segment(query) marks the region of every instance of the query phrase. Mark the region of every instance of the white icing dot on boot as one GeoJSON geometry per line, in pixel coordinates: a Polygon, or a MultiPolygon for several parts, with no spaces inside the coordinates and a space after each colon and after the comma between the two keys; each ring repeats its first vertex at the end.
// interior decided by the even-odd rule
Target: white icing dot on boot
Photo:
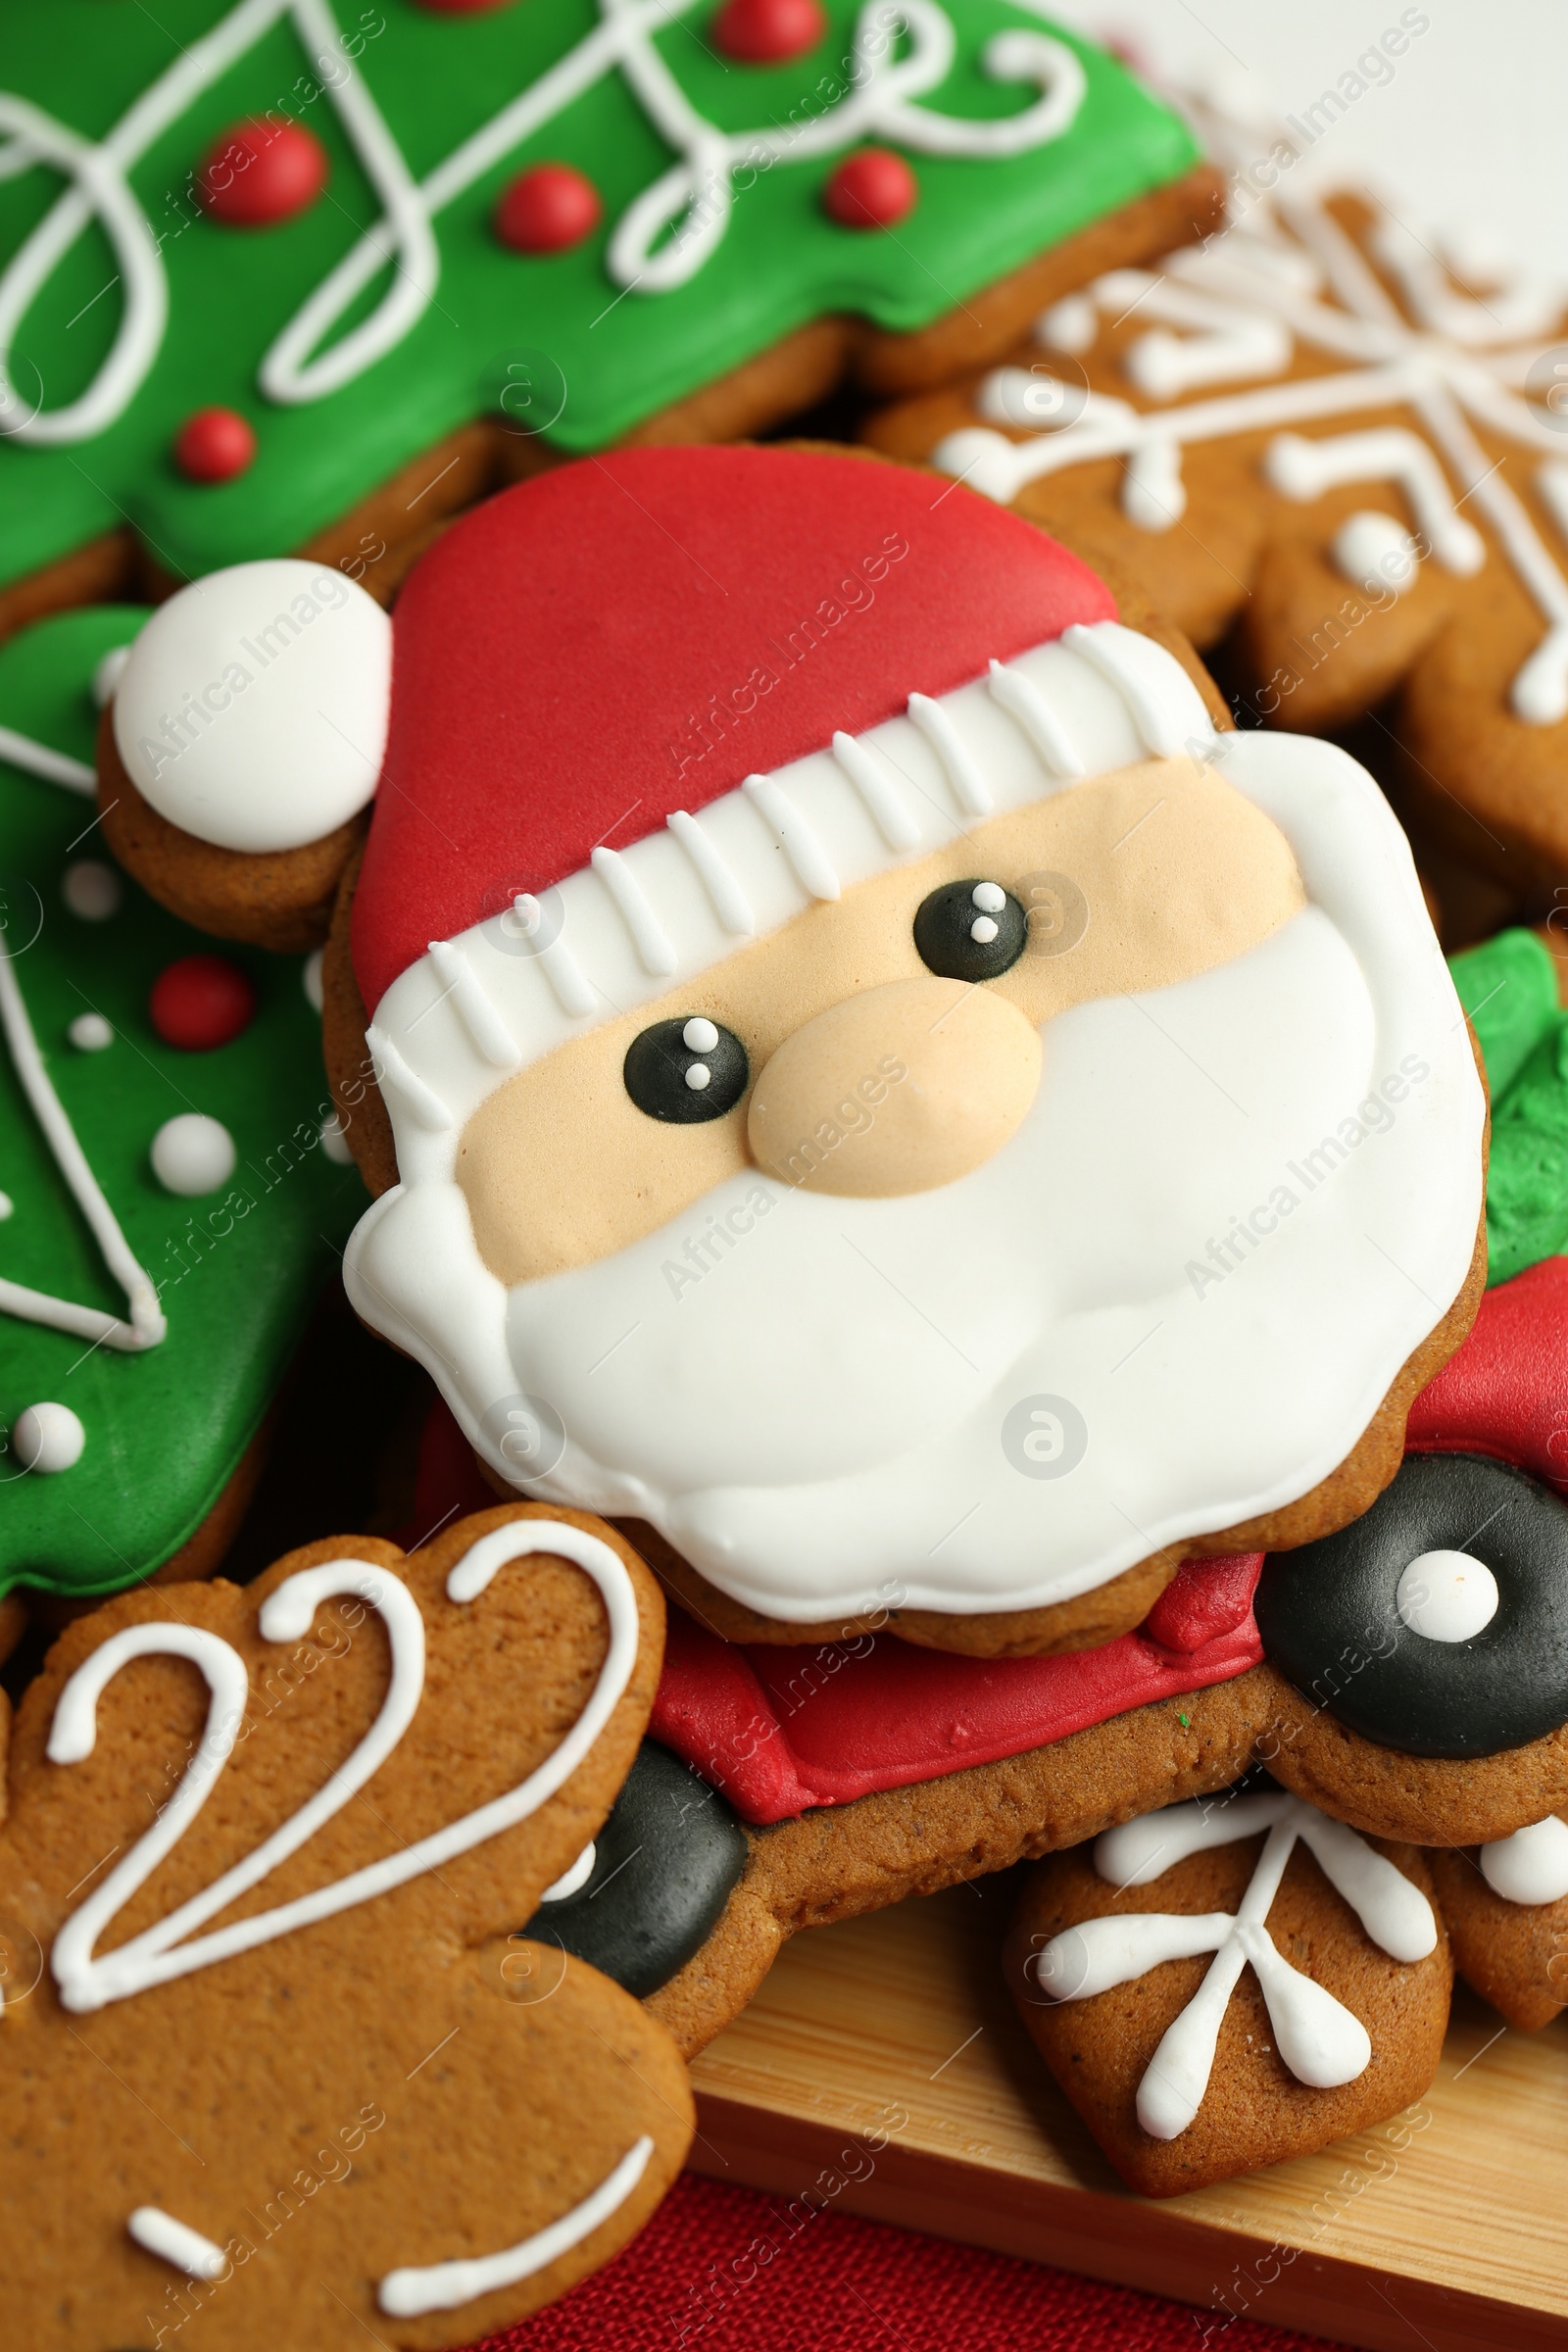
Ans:
{"type": "Polygon", "coordinates": [[[17,1418],[11,1434],[11,1453],[24,1470],[51,1475],[70,1469],[79,1459],[85,1446],[85,1432],[79,1417],[70,1408],[56,1402],[42,1401],[26,1407],[17,1418]]]}
{"type": "Polygon", "coordinates": [[[1445,1548],[1425,1553],[1410,1562],[1400,1577],[1396,1595],[1396,1610],[1405,1627],[1427,1640],[1442,1642],[1468,1642],[1485,1629],[1495,1613],[1500,1599],[1494,1575],[1486,1564],[1464,1553],[1445,1548]]]}
{"type": "Polygon", "coordinates": [[[233,1172],[237,1157],[232,1137],[220,1121],[201,1113],[181,1113],[159,1128],[150,1150],[154,1173],[168,1191],[184,1198],[210,1194],[223,1184],[233,1172]]]}
{"type": "Polygon", "coordinates": [[[71,1044],[82,1053],[93,1053],[103,1051],[111,1045],[114,1033],[110,1022],[100,1013],[89,1011],[79,1015],[70,1023],[68,1034],[71,1044]]]}

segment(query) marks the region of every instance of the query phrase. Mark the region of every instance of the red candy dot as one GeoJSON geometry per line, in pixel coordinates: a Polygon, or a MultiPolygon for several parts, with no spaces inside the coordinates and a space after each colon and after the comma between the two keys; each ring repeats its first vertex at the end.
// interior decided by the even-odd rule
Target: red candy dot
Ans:
{"type": "Polygon", "coordinates": [[[844,226],[861,230],[889,228],[905,219],[915,207],[919,185],[911,169],[903,157],[887,149],[865,148],[848,157],[834,172],[824,187],[823,204],[830,217],[844,226]]]}
{"type": "Polygon", "coordinates": [[[229,227],[262,227],[281,222],[304,211],[319,194],[326,181],[328,168],[325,151],[314,133],[290,119],[277,122],[255,119],[241,122],[222,133],[209,150],[196,175],[204,208],[213,219],[229,227]]]}
{"type": "Polygon", "coordinates": [[[711,26],[714,45],[725,55],[739,62],[761,65],[783,62],[814,47],[827,31],[827,19],[819,0],[726,0],[711,26]]]}
{"type": "Polygon", "coordinates": [[[499,240],[513,251],[535,256],[563,251],[578,244],[595,228],[602,216],[602,201],[592,181],[568,165],[545,163],[519,173],[503,191],[495,208],[494,226],[499,240]]]}
{"type": "Polygon", "coordinates": [[[256,456],[257,438],[250,421],[234,411],[218,406],[195,412],[181,427],[175,439],[173,455],[178,467],[190,480],[202,483],[221,483],[246,471],[256,456]]]}
{"type": "Polygon", "coordinates": [[[150,993],[149,1013],[155,1031],[166,1044],[190,1052],[209,1051],[229,1043],[247,1028],[256,1013],[256,991],[247,974],[218,956],[198,954],[177,960],[161,972],[150,993]]]}

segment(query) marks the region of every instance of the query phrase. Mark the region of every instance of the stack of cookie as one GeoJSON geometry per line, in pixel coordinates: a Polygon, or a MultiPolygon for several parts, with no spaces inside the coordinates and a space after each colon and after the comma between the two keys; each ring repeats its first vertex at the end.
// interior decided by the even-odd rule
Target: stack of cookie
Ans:
{"type": "Polygon", "coordinates": [[[1130,2184],[1158,2195],[1282,2160],[1400,2110],[1433,2079],[1455,1969],[1524,2028],[1556,2014],[1568,1892],[1568,1529],[1557,1424],[1568,1283],[1568,1021],[1550,929],[1568,662],[1561,515],[1525,341],[1556,324],[1537,289],[1467,287],[1364,204],[1241,191],[1225,125],[1188,121],[1024,0],[603,2],[569,33],[549,10],[180,1],[172,26],[72,0],[15,22],[0,269],[4,928],[5,1643],[17,1708],[0,1871],[13,2230],[0,2306],[29,2347],[158,2341],[198,2315],[223,2347],[463,2344],[557,2297],[637,2231],[689,2145],[688,2059],[746,2004],[790,1933],[1022,1864],[1006,1971],[1045,2059],[1130,2184]],[[325,1366],[342,1298],[403,1382],[395,1475],[367,1500],[377,1437],[325,1366]],[[279,1425],[315,1420],[349,1484],[309,1489],[279,1425]]]}

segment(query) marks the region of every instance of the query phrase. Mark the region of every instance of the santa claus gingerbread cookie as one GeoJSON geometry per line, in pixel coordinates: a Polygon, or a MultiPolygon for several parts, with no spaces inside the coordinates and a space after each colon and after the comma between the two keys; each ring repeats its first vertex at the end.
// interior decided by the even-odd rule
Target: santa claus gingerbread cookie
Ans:
{"type": "MultiPolygon", "coordinates": [[[[647,1997],[688,2051],[701,2045],[747,2000],[787,1935],[1067,1846],[1181,1798],[1221,1790],[1259,1760],[1312,1809],[1364,1834],[1424,1845],[1460,1970],[1518,2024],[1539,2025],[1559,2006],[1562,1839],[1554,1809],[1568,1801],[1568,1687],[1556,1595],[1568,1533],[1554,1454],[1568,1320],[1568,1261],[1542,1254],[1510,1212],[1519,1180],[1507,1167],[1517,1143],[1492,1162],[1505,1199],[1488,1224],[1506,1262],[1535,1261],[1491,1292],[1468,1339],[1411,1408],[1408,1460],[1386,1495],[1341,1535],[1291,1554],[1189,1560],[1134,1633],[1064,1656],[983,1660],[914,1646],[885,1633],[808,1646],[727,1642],[675,1608],[647,1747],[602,1844],[594,1890],[536,1923],[647,1997]],[[638,1850],[658,1856],[647,1885],[636,1881],[638,1850]]],[[[1544,1011],[1531,977],[1556,995],[1551,956],[1531,934],[1510,934],[1453,967],[1504,1104],[1544,1011]]],[[[416,1507],[421,1526],[483,1503],[486,1490],[455,1420],[438,1404],[425,1423],[416,1507]]],[[[1400,2043],[1396,2066],[1332,2108],[1290,2091],[1266,2137],[1226,2141],[1223,2168],[1336,2135],[1412,2061],[1400,2043]]],[[[1531,1091],[1539,1129],[1551,1105],[1543,1080],[1531,1091]]]]}
{"type": "Polygon", "coordinates": [[[57,605],[122,592],[136,567],[162,583],[295,549],[390,591],[414,549],[449,514],[514,471],[629,439],[728,439],[813,404],[850,368],[882,394],[938,381],[1003,352],[1039,307],[1111,266],[1143,260],[1216,219],[1218,184],[1183,120],[1104,53],[1055,25],[1032,0],[604,0],[576,9],[440,0],[172,0],[156,14],[62,0],[45,22],[22,0],[5,0],[0,123],[9,162],[0,190],[0,629],[57,605]]]}
{"type": "MultiPolygon", "coordinates": [[[[1401,834],[1364,772],[1321,743],[1219,734],[1192,675],[1162,645],[1120,624],[1103,584],[1019,516],[930,477],[834,452],[642,452],[543,477],[480,508],[419,563],[397,607],[374,820],[328,964],[328,1047],[353,1143],[382,1195],[346,1253],[348,1292],[363,1318],[422,1360],[496,1475],[639,1523],[660,1572],[724,1636],[795,1642],[886,1623],[909,1640],[989,1654],[1091,1645],[1137,1625],[1184,1556],[1307,1542],[1360,1510],[1396,1467],[1407,1400],[1462,1335],[1478,1285],[1485,1096],[1401,834]],[[366,1053],[392,1142],[376,1147],[366,1053]]],[[[302,663],[299,701],[281,661],[270,702],[237,701],[170,768],[235,824],[310,785],[300,747],[342,738],[302,663]],[[297,755],[268,769],[280,724],[297,755]]],[[[217,658],[208,620],[243,573],[163,610],[131,654],[114,721],[217,658]]]]}
{"type": "Polygon", "coordinates": [[[1158,603],[1204,646],[1237,623],[1229,658],[1240,695],[1263,723],[1305,730],[1339,725],[1397,691],[1397,779],[1423,819],[1466,864],[1489,868],[1516,903],[1550,895],[1568,869],[1568,811],[1561,781],[1568,727],[1568,451],[1557,407],[1565,315],[1559,289],[1415,233],[1404,206],[1364,191],[1324,191],[1297,130],[1199,110],[1215,154],[1231,167],[1231,220],[1224,232],[1148,271],[1117,271],[1045,312],[1003,368],[886,411],[868,436],[890,455],[921,459],[1059,531],[1075,546],[1133,567],[1158,603]]]}
{"type": "Polygon", "coordinates": [[[610,1528],[580,1515],[515,1505],[462,1522],[409,1556],[384,1541],[338,1537],[290,1554],[253,1584],[122,1596],[69,1630],[21,1702],[11,1753],[0,1885],[6,1974],[0,2079],[9,2128],[0,2173],[15,2234],[0,2294],[7,2340],[39,2352],[170,2341],[189,2325],[231,2352],[343,2352],[368,2338],[401,2352],[468,2342],[524,2317],[612,2256],[645,2221],[678,2170],[691,2134],[691,2088],[669,2037],[627,1994],[588,1966],[514,1931],[575,1866],[631,1763],[659,1672],[663,1604],[656,1583],[610,1528]]]}

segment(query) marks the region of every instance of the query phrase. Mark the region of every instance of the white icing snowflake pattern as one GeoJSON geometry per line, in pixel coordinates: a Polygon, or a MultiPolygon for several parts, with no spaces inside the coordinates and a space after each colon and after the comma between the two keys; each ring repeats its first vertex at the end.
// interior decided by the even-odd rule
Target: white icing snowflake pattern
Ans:
{"type": "MultiPolygon", "coordinates": [[[[1052,142],[1071,128],[1088,87],[1081,62],[1064,43],[1026,24],[997,33],[979,59],[989,78],[1034,86],[1036,99],[1014,114],[979,120],[946,115],[917,102],[948,78],[957,47],[952,18],[938,0],[868,0],[856,24],[846,96],[808,120],[727,134],[700,116],[660,53],[653,36],[695,9],[699,0],[599,0],[600,21],[537,79],[416,180],[325,0],[243,0],[177,57],[96,145],[26,98],[0,90],[0,178],[45,166],[71,179],[0,277],[0,432],[34,447],[77,443],[109,427],[126,409],[158,357],[171,302],[160,243],[127,175],[158,138],[281,21],[290,24],[307,57],[331,66],[322,86],[383,209],[279,333],[259,368],[262,393],[280,405],[306,405],[339,390],[398,345],[430,307],[442,272],[433,220],[455,199],[612,73],[618,73],[677,161],[629,206],[612,233],[606,264],[621,290],[650,296],[688,282],[715,250],[730,223],[737,171],[817,159],[876,136],[928,156],[1004,159],[1052,142]],[[122,312],[112,346],[89,386],[65,407],[31,411],[8,374],[11,347],[31,304],[95,217],[112,244],[122,287],[122,312]],[[327,340],[391,263],[390,280],[368,314],[334,341],[327,340]]],[[[1043,14],[1048,0],[1017,0],[1026,12],[1043,14]]]]}
{"type": "Polygon", "coordinates": [[[1149,322],[1122,354],[1122,368],[1150,409],[1070,384],[1042,368],[1004,367],[985,377],[975,403],[988,423],[950,433],[932,454],[935,465],[1002,504],[1029,483],[1094,460],[1123,459],[1122,512],[1141,530],[1169,530],[1186,511],[1181,453],[1193,444],[1273,429],[1261,468],[1272,489],[1303,504],[1348,481],[1396,481],[1405,497],[1417,536],[1413,539],[1381,510],[1354,514],[1334,539],[1333,560],[1352,582],[1400,590],[1427,556],[1454,575],[1474,575],[1487,560],[1487,545],[1463,507],[1486,520],[1546,627],[1511,683],[1510,703],[1521,721],[1547,726],[1568,716],[1568,578],[1514,488],[1476,438],[1477,423],[1538,460],[1534,488],[1568,541],[1568,423],[1526,393],[1552,365],[1542,340],[1562,322],[1561,291],[1519,276],[1479,297],[1459,290],[1426,244],[1379,202],[1369,250],[1399,290],[1399,303],[1321,197],[1278,191],[1203,246],[1167,256],[1159,274],[1119,270],[1047,311],[1035,330],[1043,349],[1076,357],[1098,342],[1102,318],[1149,322]],[[1396,406],[1410,411],[1421,428],[1382,426],[1307,439],[1291,426],[1396,406]],[[1343,363],[1337,370],[1192,400],[1200,388],[1285,373],[1298,349],[1343,363]],[[1017,444],[994,428],[1001,424],[1033,436],[1017,444]]]}
{"type": "Polygon", "coordinates": [[[1286,1792],[1265,1791],[1225,1799],[1200,1799],[1155,1812],[1102,1835],[1094,1845],[1097,1874],[1121,1887],[1146,1886],[1190,1856],[1267,1832],[1262,1851],[1236,1914],[1120,1913],[1089,1920],[1056,1936],[1029,1962],[1029,1973],[1055,2001],[1087,1998],[1137,1979],[1170,1959],[1216,1955],[1199,1989],[1166,2031],[1141,2082],[1136,2104],[1139,2124],[1153,2139],[1173,2140],[1193,2123],[1207,2091],[1221,2022],[1242,1971],[1250,1964],[1261,1987],[1280,2057],[1298,2080],[1313,2087],[1332,2088],[1355,2080],[1371,2060],[1371,2044],[1362,2022],[1323,1986],[1286,1962],[1267,1933],[1267,1917],[1298,1838],[1382,1950],[1400,1962],[1415,1963],[1434,1951],[1439,1932],[1427,1896],[1355,1832],[1286,1792]]]}

